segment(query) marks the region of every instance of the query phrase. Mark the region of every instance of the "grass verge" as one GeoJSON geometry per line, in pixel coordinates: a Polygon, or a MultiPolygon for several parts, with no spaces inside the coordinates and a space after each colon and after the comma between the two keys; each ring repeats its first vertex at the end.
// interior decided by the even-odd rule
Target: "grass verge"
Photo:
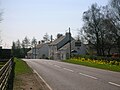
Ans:
{"type": "Polygon", "coordinates": [[[48,88],[40,78],[34,73],[33,72],[31,68],[27,65],[27,63],[20,59],[14,58],[15,66],[15,75],[13,89],[8,89],[11,90],[50,90],[48,88]]]}
{"type": "Polygon", "coordinates": [[[15,75],[25,74],[28,73],[32,73],[32,69],[27,65],[25,61],[22,60],[17,58],[14,58],[15,66],[15,75]]]}
{"type": "MultiPolygon", "coordinates": [[[[15,74],[14,83],[13,90],[24,90],[23,86],[25,86],[28,81],[27,81],[29,77],[30,77],[31,74],[32,76],[32,71],[30,67],[28,66],[26,62],[20,59],[16,58],[14,58],[15,65],[15,69],[14,70],[15,74]],[[24,81],[25,79],[26,81],[24,81]]],[[[26,88],[25,87],[25,89],[26,89],[26,88]]]]}
{"type": "Polygon", "coordinates": [[[75,64],[82,65],[86,66],[91,67],[102,69],[113,71],[115,71],[120,72],[120,66],[107,64],[100,64],[88,62],[77,60],[71,59],[73,60],[64,60],[64,62],[75,64]]]}

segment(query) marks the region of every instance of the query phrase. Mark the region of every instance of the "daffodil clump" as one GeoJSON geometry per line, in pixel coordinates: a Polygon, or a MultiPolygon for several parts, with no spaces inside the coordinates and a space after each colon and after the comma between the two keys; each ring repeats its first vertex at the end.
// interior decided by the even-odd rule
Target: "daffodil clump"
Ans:
{"type": "Polygon", "coordinates": [[[103,60],[99,60],[86,58],[81,57],[83,58],[78,57],[80,58],[74,58],[76,57],[70,59],[73,60],[77,62],[79,61],[80,62],[95,63],[98,64],[103,64],[116,65],[120,66],[120,62],[118,61],[112,60],[114,61],[103,60]]]}

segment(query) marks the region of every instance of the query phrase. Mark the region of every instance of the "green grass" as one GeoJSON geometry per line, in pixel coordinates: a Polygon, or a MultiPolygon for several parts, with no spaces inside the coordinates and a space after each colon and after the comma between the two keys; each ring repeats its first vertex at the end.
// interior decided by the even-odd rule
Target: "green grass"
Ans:
{"type": "Polygon", "coordinates": [[[32,73],[32,71],[30,67],[26,64],[26,62],[20,59],[16,58],[14,58],[15,66],[15,74],[17,75],[29,73],[32,73]]]}
{"type": "Polygon", "coordinates": [[[73,60],[75,59],[71,60],[64,60],[64,62],[71,63],[75,64],[82,65],[86,66],[91,67],[102,69],[114,71],[120,72],[120,66],[107,64],[100,64],[88,62],[77,60],[73,60]]]}

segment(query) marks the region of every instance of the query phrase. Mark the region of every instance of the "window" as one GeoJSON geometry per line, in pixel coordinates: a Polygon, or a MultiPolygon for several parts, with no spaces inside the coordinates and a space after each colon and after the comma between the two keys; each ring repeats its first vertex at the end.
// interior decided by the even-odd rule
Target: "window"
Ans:
{"type": "Polygon", "coordinates": [[[79,46],[80,47],[81,46],[81,42],[77,42],[79,41],[75,42],[75,46],[79,46]]]}

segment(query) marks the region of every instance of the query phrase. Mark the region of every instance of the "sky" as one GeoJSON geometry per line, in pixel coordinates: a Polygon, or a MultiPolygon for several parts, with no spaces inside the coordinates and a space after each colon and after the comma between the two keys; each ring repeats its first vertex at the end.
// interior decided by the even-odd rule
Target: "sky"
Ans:
{"type": "Polygon", "coordinates": [[[82,27],[83,23],[82,18],[83,12],[88,10],[91,5],[91,4],[96,3],[99,5],[103,5],[101,6],[108,4],[108,0],[0,0],[0,8],[3,12],[2,19],[3,17],[3,21],[0,24],[0,33],[2,40],[2,44],[3,48],[11,48],[12,44],[13,41],[17,41],[19,39],[21,42],[26,36],[30,39],[32,39],[34,36],[38,41],[42,40],[43,36],[47,33],[55,38],[58,33],[65,34],[68,30],[69,26],[71,29],[72,35],[74,38],[77,34],[79,29],[82,27]]]}

